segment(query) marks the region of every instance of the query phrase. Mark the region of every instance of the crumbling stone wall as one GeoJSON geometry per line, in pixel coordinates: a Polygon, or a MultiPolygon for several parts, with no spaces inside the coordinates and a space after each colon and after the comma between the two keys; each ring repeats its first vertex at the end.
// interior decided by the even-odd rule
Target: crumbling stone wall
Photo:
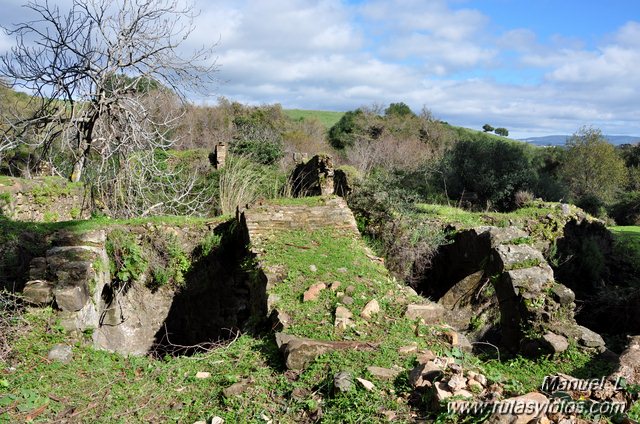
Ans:
{"type": "Polygon", "coordinates": [[[600,336],[585,327],[579,326],[574,319],[575,309],[575,294],[568,288],[555,282],[553,271],[539,250],[528,244],[519,244],[528,233],[516,228],[480,227],[459,232],[454,238],[452,243],[443,247],[433,261],[432,268],[418,288],[421,293],[437,301],[446,309],[445,320],[459,330],[469,332],[474,340],[497,337],[495,341],[512,351],[532,355],[564,351],[568,346],[568,340],[572,339],[587,348],[604,349],[604,342],[600,336]],[[499,317],[494,313],[499,308],[499,317]]]}
{"type": "Polygon", "coordinates": [[[329,195],[334,194],[334,170],[332,158],[327,155],[316,155],[308,161],[298,164],[292,173],[290,179],[292,188],[292,192],[295,197],[329,195]]]}
{"type": "Polygon", "coordinates": [[[35,178],[27,180],[15,178],[10,178],[0,181],[0,214],[14,220],[42,222],[56,222],[88,218],[90,214],[88,208],[84,203],[84,194],[80,185],[71,184],[60,178],[49,178],[35,178]]]}
{"type": "Polygon", "coordinates": [[[185,346],[214,341],[225,337],[225,331],[238,327],[249,318],[247,279],[240,268],[245,254],[241,241],[232,239],[234,234],[229,223],[185,228],[148,223],[142,226],[128,228],[139,237],[162,233],[173,233],[188,252],[194,250],[203,236],[211,231],[228,233],[224,247],[214,248],[208,255],[193,262],[182,286],[149,287],[145,282],[151,277],[146,273],[136,280],[123,284],[112,281],[106,244],[111,227],[80,233],[61,231],[51,235],[51,245],[43,256],[34,258],[31,262],[28,281],[23,291],[24,299],[35,305],[51,305],[60,317],[62,326],[69,332],[93,330],[93,341],[96,348],[125,354],[142,355],[154,350],[169,353],[178,345],[185,346]]]}
{"type": "MultiPolygon", "coordinates": [[[[246,244],[250,246],[250,252],[259,262],[265,240],[279,230],[302,230],[311,231],[320,229],[329,228],[350,232],[355,236],[359,236],[356,221],[345,200],[339,197],[327,197],[319,200],[320,204],[315,206],[301,205],[266,205],[248,209],[239,212],[238,219],[242,228],[246,244]]],[[[257,274],[254,278],[252,292],[252,315],[257,316],[266,316],[274,313],[277,319],[278,312],[273,307],[275,300],[269,296],[269,290],[285,278],[285,270],[277,266],[271,267],[259,267],[257,274]]]]}

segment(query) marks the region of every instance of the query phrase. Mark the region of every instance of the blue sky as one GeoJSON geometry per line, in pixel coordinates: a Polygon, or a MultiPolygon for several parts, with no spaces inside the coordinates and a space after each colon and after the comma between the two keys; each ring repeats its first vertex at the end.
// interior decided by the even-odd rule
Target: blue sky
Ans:
{"type": "MultiPolygon", "coordinates": [[[[402,0],[196,0],[196,5],[202,12],[195,22],[196,28],[185,48],[217,41],[218,82],[212,97],[193,100],[215,104],[216,95],[251,104],[280,103],[283,107],[347,111],[361,106],[403,101],[417,111],[426,106],[437,117],[457,125],[479,128],[485,123],[508,128],[512,136],[521,137],[572,133],[584,125],[594,125],[609,134],[640,135],[640,1],[634,0],[402,0]]],[[[3,0],[4,9],[0,23],[5,25],[20,19],[20,0],[3,0]]],[[[0,35],[0,51],[9,47],[12,41],[0,35]]]]}

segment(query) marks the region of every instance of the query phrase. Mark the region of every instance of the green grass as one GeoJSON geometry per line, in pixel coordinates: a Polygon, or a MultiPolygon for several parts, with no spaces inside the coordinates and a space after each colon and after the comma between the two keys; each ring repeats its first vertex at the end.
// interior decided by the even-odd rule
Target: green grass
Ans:
{"type": "MultiPolygon", "coordinates": [[[[73,338],[62,332],[51,309],[33,309],[20,317],[20,333],[12,344],[13,354],[6,368],[12,370],[0,376],[0,422],[24,422],[29,414],[35,422],[49,422],[66,418],[72,421],[111,423],[192,422],[219,416],[230,422],[264,422],[270,419],[282,423],[313,422],[319,408],[323,414],[322,422],[331,423],[387,422],[380,413],[385,410],[396,411],[400,422],[410,421],[408,373],[404,372],[394,381],[379,381],[366,372],[367,365],[391,366],[398,365],[408,370],[412,368],[415,356],[401,357],[396,352],[396,341],[415,332],[412,327],[398,326],[379,341],[381,346],[373,352],[343,351],[324,355],[301,373],[284,373],[280,354],[270,336],[243,334],[227,345],[190,357],[125,357],[91,348],[89,333],[73,338]],[[374,382],[376,390],[370,393],[357,384],[350,393],[333,395],[332,377],[341,370],[374,382]],[[68,365],[47,361],[47,353],[57,342],[72,346],[74,358],[68,365]],[[247,391],[226,399],[222,389],[244,379],[249,381],[247,391]],[[210,378],[196,379],[196,372],[210,372],[210,378]]],[[[442,355],[452,357],[466,368],[483,372],[491,382],[503,383],[506,397],[538,390],[545,376],[561,372],[584,378],[599,378],[610,370],[589,355],[573,347],[556,358],[544,358],[534,361],[519,357],[502,362],[492,359],[486,361],[450,350],[435,338],[432,327],[420,326],[420,336],[412,339],[442,355]]],[[[427,409],[421,404],[415,412],[424,415],[427,409]]]]}
{"type": "Polygon", "coordinates": [[[269,199],[267,202],[272,205],[287,206],[307,206],[311,207],[324,205],[328,198],[319,196],[311,196],[309,197],[293,198],[285,197],[273,199],[269,199]]]}
{"type": "MultiPolygon", "coordinates": [[[[461,229],[487,225],[500,227],[513,226],[527,229],[533,238],[552,240],[559,236],[564,226],[559,224],[563,221],[569,219],[571,215],[577,213],[578,209],[574,206],[569,206],[570,216],[564,216],[560,204],[547,202],[536,202],[509,213],[487,212],[474,212],[451,206],[432,204],[415,204],[416,215],[428,219],[436,220],[449,225],[453,225],[461,229]]],[[[526,240],[528,244],[532,240],[526,240]]]]}
{"type": "MultiPolygon", "coordinates": [[[[17,332],[10,344],[15,351],[3,369],[13,370],[0,375],[0,422],[24,422],[30,414],[35,422],[49,422],[57,420],[115,423],[158,422],[193,422],[219,416],[230,422],[317,422],[322,411],[322,423],[386,422],[382,411],[395,411],[399,422],[410,422],[414,413],[424,417],[428,412],[424,404],[409,406],[408,371],[414,366],[415,356],[398,355],[398,347],[413,343],[455,360],[466,368],[480,371],[492,381],[504,384],[506,396],[520,395],[539,388],[545,376],[561,372],[581,378],[600,377],[609,373],[605,365],[573,346],[562,355],[537,359],[472,357],[449,347],[443,340],[441,328],[413,322],[403,317],[406,304],[421,300],[406,294],[380,263],[371,259],[362,239],[351,232],[332,229],[311,231],[284,230],[263,239],[261,265],[285,267],[285,279],[269,292],[279,297],[276,306],[291,316],[292,322],[286,333],[317,339],[370,341],[375,347],[372,351],[348,350],[322,355],[301,373],[286,372],[271,333],[242,334],[232,342],[209,352],[189,357],[126,357],[92,349],[89,334],[74,337],[62,332],[51,309],[34,309],[13,320],[17,332]],[[341,370],[374,382],[377,389],[370,393],[356,383],[351,393],[333,394],[333,376],[341,370]],[[74,358],[69,365],[48,362],[47,351],[57,342],[72,345],[74,358]],[[334,310],[342,303],[353,313],[356,328],[340,331],[333,326],[334,310]],[[394,382],[377,380],[365,370],[370,365],[389,367],[396,365],[405,369],[394,382]],[[316,301],[302,302],[302,294],[313,284],[323,282],[328,285],[340,281],[339,290],[325,289],[316,301]],[[360,318],[359,313],[367,302],[374,298],[380,303],[381,313],[369,322],[360,318]],[[222,389],[244,379],[249,381],[247,391],[226,399],[222,389]],[[353,303],[345,304],[342,297],[348,287],[353,303]],[[206,379],[194,378],[200,370],[212,375],[206,379]]],[[[500,218],[506,222],[558,211],[555,206],[528,208],[506,215],[472,213],[449,207],[422,205],[420,213],[432,218],[453,218],[470,227],[500,218]]],[[[199,225],[213,220],[174,217],[159,217],[151,219],[121,220],[98,219],[51,224],[15,223],[8,224],[34,226],[42,232],[61,227],[77,231],[113,225],[137,225],[165,223],[199,225]]],[[[316,206],[323,203],[323,198],[283,199],[282,205],[316,206]]],[[[443,414],[430,416],[446,423],[457,419],[443,414]]],[[[214,245],[220,241],[212,238],[206,243],[214,245]]],[[[640,235],[639,229],[632,229],[631,233],[640,235]]]]}
{"type": "Polygon", "coordinates": [[[618,259],[620,259],[630,267],[634,278],[640,275],[640,226],[619,226],[610,228],[614,236],[614,253],[618,259]]]}
{"type": "Polygon", "coordinates": [[[335,123],[337,123],[344,114],[344,112],[326,111],[311,110],[291,109],[285,109],[284,112],[290,119],[295,120],[307,120],[316,119],[327,129],[331,128],[335,123]]]}
{"type": "Polygon", "coordinates": [[[505,137],[499,136],[495,134],[473,129],[447,124],[447,127],[455,133],[456,139],[460,141],[469,140],[475,140],[479,141],[486,140],[505,140],[516,141],[505,137]]]}

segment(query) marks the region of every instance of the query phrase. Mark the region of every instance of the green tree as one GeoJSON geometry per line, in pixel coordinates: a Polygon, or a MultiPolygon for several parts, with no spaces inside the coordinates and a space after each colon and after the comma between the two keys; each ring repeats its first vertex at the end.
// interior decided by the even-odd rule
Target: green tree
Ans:
{"type": "Polygon", "coordinates": [[[495,128],[493,127],[489,124],[484,124],[482,128],[484,132],[493,132],[495,128]]]}
{"type": "Polygon", "coordinates": [[[330,128],[328,136],[330,144],[337,149],[343,149],[354,144],[356,135],[363,131],[360,121],[364,114],[361,109],[356,109],[358,110],[346,112],[336,124],[330,128]]]}
{"type": "Polygon", "coordinates": [[[397,103],[391,103],[388,108],[385,109],[385,116],[390,117],[388,116],[393,116],[406,117],[416,115],[412,111],[409,106],[402,102],[397,103]]]}
{"type": "Polygon", "coordinates": [[[494,130],[495,134],[505,137],[509,136],[509,132],[506,128],[500,127],[501,128],[497,128],[494,130]]]}
{"type": "Polygon", "coordinates": [[[514,196],[516,192],[521,190],[534,191],[538,184],[538,174],[535,162],[535,148],[527,144],[508,140],[486,139],[460,141],[447,153],[443,167],[446,171],[445,180],[449,196],[457,201],[463,194],[476,193],[478,206],[484,207],[488,201],[494,207],[500,210],[508,210],[514,207],[514,196]]]}
{"type": "Polygon", "coordinates": [[[627,172],[624,161],[616,151],[615,147],[606,141],[600,130],[590,127],[583,127],[566,140],[567,153],[562,167],[561,174],[569,189],[570,193],[576,201],[589,197],[598,199],[605,202],[611,201],[617,193],[626,182],[627,172]]]}

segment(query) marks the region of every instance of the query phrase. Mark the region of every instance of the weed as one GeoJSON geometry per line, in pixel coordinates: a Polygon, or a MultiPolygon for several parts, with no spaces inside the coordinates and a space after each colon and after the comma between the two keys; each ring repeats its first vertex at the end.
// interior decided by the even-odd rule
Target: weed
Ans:
{"type": "Polygon", "coordinates": [[[538,266],[541,264],[541,260],[537,258],[531,258],[515,263],[514,263],[505,268],[505,271],[524,269],[538,266]]]}
{"type": "Polygon", "coordinates": [[[110,259],[110,268],[111,274],[118,283],[127,284],[138,280],[148,270],[148,262],[142,248],[138,243],[134,234],[120,229],[115,229],[109,234],[106,245],[107,252],[110,259]]]}

